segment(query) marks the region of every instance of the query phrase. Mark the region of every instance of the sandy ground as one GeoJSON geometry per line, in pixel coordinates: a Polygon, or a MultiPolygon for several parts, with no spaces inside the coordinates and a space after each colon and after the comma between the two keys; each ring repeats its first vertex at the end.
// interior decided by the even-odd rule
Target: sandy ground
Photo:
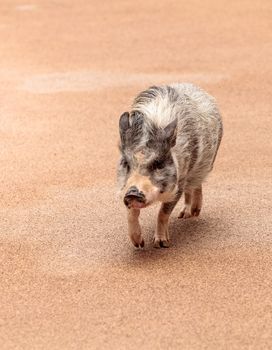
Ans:
{"type": "Polygon", "coordinates": [[[96,1],[70,0],[21,2],[17,0],[0,0],[0,160],[1,164],[0,183],[0,349],[272,349],[272,234],[271,198],[272,150],[271,100],[272,62],[271,1],[218,1],[214,0],[172,1],[96,1]],[[198,84],[217,98],[224,118],[225,134],[214,170],[204,187],[204,206],[201,216],[195,220],[179,221],[177,216],[182,204],[177,207],[171,219],[172,244],[170,249],[154,250],[151,243],[157,207],[143,211],[142,220],[147,245],[144,251],[136,251],[127,239],[125,210],[115,196],[115,167],[118,157],[117,147],[119,115],[128,108],[135,94],[150,85],[174,81],[188,81],[198,84]]]}

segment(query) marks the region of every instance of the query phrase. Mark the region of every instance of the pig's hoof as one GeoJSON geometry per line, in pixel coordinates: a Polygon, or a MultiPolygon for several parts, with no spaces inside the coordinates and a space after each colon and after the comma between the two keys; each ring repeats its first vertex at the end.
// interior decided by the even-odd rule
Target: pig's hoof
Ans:
{"type": "Polygon", "coordinates": [[[192,215],[190,209],[189,209],[185,207],[180,213],[178,217],[179,218],[186,219],[192,217],[192,215]]]}
{"type": "Polygon", "coordinates": [[[199,216],[201,209],[197,207],[195,208],[191,208],[191,215],[197,217],[195,216],[199,216]]]}
{"type": "Polygon", "coordinates": [[[161,239],[155,238],[153,244],[154,248],[169,248],[170,244],[168,240],[161,239]]]}
{"type": "Polygon", "coordinates": [[[136,248],[144,248],[145,243],[143,238],[141,237],[140,236],[140,240],[133,238],[131,239],[133,244],[136,248]]]}

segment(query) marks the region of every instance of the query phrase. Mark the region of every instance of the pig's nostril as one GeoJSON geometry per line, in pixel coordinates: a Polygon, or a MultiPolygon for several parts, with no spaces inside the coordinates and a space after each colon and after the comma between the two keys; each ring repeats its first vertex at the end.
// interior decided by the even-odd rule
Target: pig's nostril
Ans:
{"type": "Polygon", "coordinates": [[[128,198],[124,197],[124,203],[128,208],[130,203],[130,202],[128,198]]]}

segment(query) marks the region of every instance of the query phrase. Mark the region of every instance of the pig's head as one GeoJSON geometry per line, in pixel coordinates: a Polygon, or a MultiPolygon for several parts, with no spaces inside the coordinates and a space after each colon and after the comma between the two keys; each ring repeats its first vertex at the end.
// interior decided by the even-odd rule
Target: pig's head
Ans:
{"type": "Polygon", "coordinates": [[[146,119],[141,112],[134,111],[131,113],[126,112],[121,115],[119,122],[121,159],[118,166],[118,181],[122,198],[125,204],[129,208],[136,208],[141,209],[157,201],[169,201],[173,199],[176,193],[177,187],[177,168],[170,149],[175,145],[176,137],[177,120],[173,121],[164,128],[159,128],[146,119]]]}

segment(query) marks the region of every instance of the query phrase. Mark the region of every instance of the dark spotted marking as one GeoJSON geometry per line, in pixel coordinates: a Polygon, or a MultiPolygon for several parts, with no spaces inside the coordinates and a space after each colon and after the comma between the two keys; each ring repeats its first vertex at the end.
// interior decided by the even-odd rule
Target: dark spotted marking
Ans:
{"type": "Polygon", "coordinates": [[[160,156],[149,164],[142,170],[144,175],[149,176],[152,183],[160,189],[161,193],[162,193],[168,189],[166,188],[170,185],[176,184],[177,179],[177,175],[176,170],[172,156],[170,152],[166,155],[160,156]]]}
{"type": "Polygon", "coordinates": [[[170,103],[174,103],[173,104],[177,102],[179,98],[179,96],[175,89],[169,86],[166,86],[167,91],[168,95],[168,96],[170,103]]]}

